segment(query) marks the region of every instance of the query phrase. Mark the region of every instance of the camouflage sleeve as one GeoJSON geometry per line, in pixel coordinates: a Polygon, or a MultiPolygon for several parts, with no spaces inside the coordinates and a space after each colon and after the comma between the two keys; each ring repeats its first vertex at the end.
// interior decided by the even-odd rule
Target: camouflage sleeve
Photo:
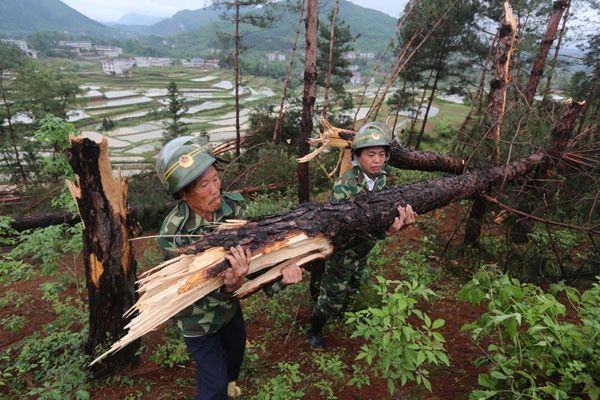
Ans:
{"type": "Polygon", "coordinates": [[[159,232],[159,236],[158,243],[162,254],[165,260],[167,260],[178,256],[177,247],[175,243],[175,238],[171,235],[174,235],[177,228],[177,226],[169,215],[163,223],[159,232]]]}
{"type": "Polygon", "coordinates": [[[336,181],[334,185],[330,196],[330,200],[332,201],[345,199],[349,199],[352,195],[352,191],[350,190],[350,186],[346,183],[339,180],[337,181],[336,181]]]}

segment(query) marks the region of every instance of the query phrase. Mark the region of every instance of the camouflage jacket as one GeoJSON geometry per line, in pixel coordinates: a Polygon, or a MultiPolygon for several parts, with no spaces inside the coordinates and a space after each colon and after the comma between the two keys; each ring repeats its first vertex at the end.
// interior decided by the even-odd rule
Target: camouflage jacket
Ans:
{"type": "MultiPolygon", "coordinates": [[[[347,171],[335,181],[332,192],[329,199],[332,201],[352,198],[350,197],[355,197],[364,190],[368,190],[368,183],[366,178],[360,167],[354,166],[353,168],[347,171]]],[[[379,191],[386,187],[386,179],[387,173],[384,168],[376,179],[373,191],[379,191]]]]}
{"type": "MultiPolygon", "coordinates": [[[[239,306],[239,300],[230,294],[216,290],[175,315],[173,320],[185,336],[200,336],[212,334],[218,331],[221,327],[232,319],[239,306]]],[[[193,242],[199,239],[197,235],[214,230],[215,226],[191,210],[184,201],[180,201],[165,219],[160,231],[159,245],[166,259],[178,256],[176,248],[193,242]]],[[[215,213],[214,222],[219,222],[229,219],[241,219],[244,207],[243,197],[239,194],[222,193],[221,198],[221,207],[215,213]]]]}

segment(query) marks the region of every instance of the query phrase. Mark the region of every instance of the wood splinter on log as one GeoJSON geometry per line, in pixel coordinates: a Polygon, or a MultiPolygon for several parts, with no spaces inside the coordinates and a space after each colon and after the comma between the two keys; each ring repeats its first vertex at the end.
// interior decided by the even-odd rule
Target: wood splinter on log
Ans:
{"type": "MultiPolygon", "coordinates": [[[[116,352],[171,318],[179,312],[223,285],[223,271],[229,266],[225,257],[227,250],[220,246],[210,248],[198,255],[186,254],[164,262],[156,267],[142,274],[138,284],[139,301],[124,315],[128,317],[137,314],[126,327],[128,333],[111,347],[109,351],[94,360],[91,365],[116,352]]],[[[333,246],[329,240],[322,235],[310,237],[303,233],[293,233],[282,240],[270,243],[252,252],[249,274],[268,268],[270,269],[256,278],[248,281],[233,294],[238,297],[242,298],[258,290],[265,285],[280,278],[282,269],[293,263],[301,266],[317,259],[324,259],[333,252],[333,246]]],[[[234,229],[240,226],[240,220],[220,230],[221,232],[234,229]]]]}

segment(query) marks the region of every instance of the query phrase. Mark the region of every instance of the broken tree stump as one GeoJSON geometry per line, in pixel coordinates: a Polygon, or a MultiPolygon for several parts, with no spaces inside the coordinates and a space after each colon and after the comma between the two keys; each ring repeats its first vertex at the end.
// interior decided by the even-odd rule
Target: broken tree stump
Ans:
{"type": "MultiPolygon", "coordinates": [[[[78,180],[74,183],[66,182],[76,202],[83,225],[83,252],[89,308],[89,334],[85,347],[86,354],[95,356],[99,345],[103,346],[121,336],[128,321],[122,316],[137,301],[137,294],[135,290],[136,270],[136,263],[132,246],[129,240],[132,236],[134,221],[127,208],[127,182],[120,175],[114,180],[108,156],[107,140],[103,137],[100,144],[87,138],[72,136],[70,140],[69,162],[78,180]]],[[[113,367],[121,369],[137,365],[135,353],[140,345],[137,341],[109,360],[103,367],[95,369],[96,374],[103,374],[113,367]]]]}

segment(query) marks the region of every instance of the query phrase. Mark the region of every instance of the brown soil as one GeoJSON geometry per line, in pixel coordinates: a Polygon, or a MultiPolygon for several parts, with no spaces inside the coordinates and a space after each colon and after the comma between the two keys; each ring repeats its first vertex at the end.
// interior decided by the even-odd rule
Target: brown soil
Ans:
{"type": "MultiPolygon", "coordinates": [[[[470,339],[469,334],[459,332],[464,324],[474,321],[485,310],[457,300],[458,283],[441,282],[435,289],[442,297],[433,303],[420,303],[418,307],[429,314],[432,320],[440,318],[447,322],[439,331],[446,339],[446,349],[451,363],[450,367],[439,367],[431,369],[430,381],[433,389],[432,393],[410,382],[402,388],[397,384],[395,394],[390,396],[386,380],[370,375],[371,384],[360,389],[345,384],[352,375],[352,365],[360,347],[365,341],[350,338],[342,320],[330,322],[325,330],[328,352],[341,355],[344,377],[334,391],[338,399],[463,399],[477,384],[477,375],[483,371],[475,367],[474,361],[483,354],[482,349],[470,339]]],[[[258,373],[245,373],[238,382],[245,392],[241,399],[249,398],[257,391],[257,385],[265,384],[272,377],[277,375],[278,370],[270,367],[280,362],[300,363],[303,376],[314,376],[318,371],[311,362],[301,362],[312,357],[305,334],[311,311],[310,303],[304,302],[295,308],[295,313],[279,328],[273,326],[273,322],[256,315],[247,321],[249,344],[264,343],[264,351],[249,349],[260,355],[258,373]]],[[[133,379],[133,386],[123,385],[106,386],[106,379],[98,379],[92,392],[92,399],[118,400],[128,397],[132,399],[193,399],[195,392],[195,367],[193,361],[171,368],[162,369],[148,359],[154,349],[164,342],[164,329],[159,329],[143,337],[144,350],[141,355],[138,368],[122,373],[133,379]],[[152,386],[149,394],[144,387],[148,384],[152,386]]],[[[57,316],[42,298],[39,286],[45,279],[39,278],[29,281],[16,283],[3,289],[16,291],[23,296],[30,296],[23,312],[31,322],[15,334],[0,329],[0,351],[26,337],[57,316]]],[[[449,239],[463,215],[462,209],[457,204],[444,209],[444,216],[438,221],[441,236],[449,239]]],[[[403,249],[406,244],[417,246],[424,233],[415,225],[395,236],[395,247],[403,249]]],[[[147,251],[156,251],[155,240],[141,240],[135,242],[138,261],[147,251]]],[[[307,400],[323,398],[312,382],[301,382],[307,400]]],[[[0,307],[0,321],[15,312],[9,307],[0,307]]],[[[391,266],[386,266],[388,278],[399,278],[400,274],[391,266]]],[[[77,262],[78,276],[85,276],[80,255],[77,262]]],[[[73,283],[65,296],[77,296],[77,287],[73,283]]],[[[264,295],[258,295],[242,302],[263,301],[264,295]]],[[[434,262],[434,267],[445,268],[452,263],[434,262]]],[[[0,398],[4,391],[0,387],[0,398]]],[[[455,234],[453,240],[459,239],[455,234]]]]}

